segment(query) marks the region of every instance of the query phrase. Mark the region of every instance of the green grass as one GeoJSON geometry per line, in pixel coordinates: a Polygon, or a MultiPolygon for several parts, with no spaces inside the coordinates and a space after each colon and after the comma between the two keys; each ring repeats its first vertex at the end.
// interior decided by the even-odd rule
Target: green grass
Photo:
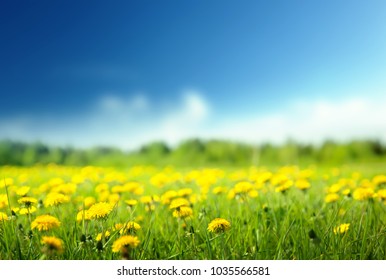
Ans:
{"type": "MultiPolygon", "coordinates": [[[[121,259],[123,255],[119,253],[113,253],[111,249],[113,243],[120,235],[119,231],[112,231],[115,224],[136,221],[141,225],[141,229],[135,233],[141,242],[139,246],[129,250],[125,257],[144,260],[217,259],[319,260],[358,259],[386,259],[386,205],[380,198],[371,198],[359,201],[350,196],[341,195],[338,201],[329,204],[324,201],[326,188],[344,178],[351,178],[353,171],[360,171],[363,178],[354,180],[353,192],[359,185],[362,179],[366,178],[370,180],[381,171],[377,167],[365,166],[353,167],[347,166],[340,169],[340,175],[332,176],[331,168],[316,168],[315,175],[310,178],[311,188],[305,191],[292,187],[284,193],[274,191],[275,187],[268,182],[263,187],[258,189],[258,197],[250,197],[246,194],[240,194],[238,199],[229,199],[226,193],[216,195],[211,192],[215,186],[225,186],[229,192],[239,181],[249,180],[250,170],[245,169],[237,179],[230,179],[228,175],[236,170],[223,170],[224,177],[218,177],[216,181],[207,188],[198,180],[190,182],[179,179],[158,187],[150,183],[150,178],[160,170],[152,168],[144,169],[140,172],[98,168],[87,170],[79,168],[45,166],[29,168],[6,167],[0,168],[0,178],[14,178],[13,184],[0,189],[0,195],[7,194],[8,206],[3,205],[0,211],[8,215],[10,219],[0,221],[0,259],[67,259],[71,260],[92,259],[121,259]],[[35,197],[43,201],[49,189],[43,192],[33,193],[45,184],[49,183],[51,178],[59,177],[68,183],[79,175],[83,179],[77,186],[77,191],[70,195],[71,201],[62,205],[47,207],[42,206],[32,215],[11,215],[11,207],[18,207],[16,191],[21,185],[29,185],[31,189],[28,195],[35,197]],[[94,188],[101,183],[108,183],[110,192],[114,186],[123,184],[129,181],[141,182],[144,193],[138,194],[127,192],[122,193],[112,212],[105,219],[76,222],[76,216],[83,204],[79,197],[92,196],[99,200],[94,188]],[[146,204],[139,201],[143,195],[161,196],[168,190],[178,190],[182,188],[191,188],[196,199],[192,200],[193,218],[184,220],[173,217],[172,210],[161,202],[154,202],[154,211],[146,211],[146,204]],[[56,217],[61,221],[61,227],[45,232],[31,229],[31,222],[39,215],[48,213],[56,217]],[[40,241],[43,235],[55,236],[63,240],[64,250],[62,254],[47,253],[40,241]],[[231,230],[218,234],[207,231],[208,224],[218,216],[231,222],[231,230]],[[333,229],[343,223],[350,223],[349,230],[343,234],[334,234],[333,229]],[[97,234],[109,229],[111,236],[100,242],[95,240],[97,234]],[[140,202],[135,207],[128,208],[123,201],[127,199],[136,199],[140,202]]],[[[170,178],[178,173],[183,178],[190,170],[162,170],[170,178]]],[[[374,186],[374,193],[386,186],[374,186]]],[[[286,175],[295,178],[297,173],[286,175]]],[[[200,176],[210,178],[209,173],[200,176]]],[[[270,169],[274,174],[278,169],[270,169]]]]}

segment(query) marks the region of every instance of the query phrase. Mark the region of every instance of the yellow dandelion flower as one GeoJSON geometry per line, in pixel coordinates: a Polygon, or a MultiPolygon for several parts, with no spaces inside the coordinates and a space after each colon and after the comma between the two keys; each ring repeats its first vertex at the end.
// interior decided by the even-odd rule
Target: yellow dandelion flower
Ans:
{"type": "Polygon", "coordinates": [[[134,248],[138,246],[140,242],[137,236],[125,235],[123,236],[122,236],[115,241],[114,242],[112,246],[112,251],[115,252],[120,252],[126,248],[128,247],[133,248],[134,248]]]}
{"type": "Polygon", "coordinates": [[[184,198],[176,198],[172,200],[169,207],[170,209],[174,209],[184,206],[189,206],[190,204],[188,200],[184,198]]]}
{"type": "Polygon", "coordinates": [[[173,190],[168,190],[170,191],[167,191],[163,194],[161,196],[161,200],[162,204],[170,204],[171,200],[176,197],[178,196],[178,195],[177,191],[173,190]]]}
{"type": "Polygon", "coordinates": [[[55,252],[62,253],[63,251],[63,242],[61,239],[51,236],[43,236],[41,242],[41,244],[45,245],[47,250],[51,253],[55,252]]]}
{"type": "Polygon", "coordinates": [[[7,186],[8,187],[14,184],[14,179],[12,178],[4,178],[6,179],[1,179],[0,182],[0,188],[3,188],[7,186]]]}
{"type": "Polygon", "coordinates": [[[133,182],[128,182],[124,184],[124,187],[127,192],[129,192],[140,195],[144,192],[143,191],[142,184],[141,183],[136,181],[131,181],[133,182]]]}
{"type": "Polygon", "coordinates": [[[253,187],[253,186],[250,182],[246,181],[243,181],[238,183],[234,186],[234,190],[236,194],[239,193],[248,193],[253,187]]]}
{"type": "Polygon", "coordinates": [[[137,205],[138,203],[138,201],[134,199],[131,199],[123,201],[129,206],[132,207],[137,205]]]}
{"type": "Polygon", "coordinates": [[[353,193],[353,198],[360,201],[372,198],[374,195],[374,190],[370,188],[364,188],[363,187],[356,189],[353,193]]]}
{"type": "MultiPolygon", "coordinates": [[[[96,240],[97,241],[101,241],[102,239],[102,233],[99,233],[96,237],[95,241],[96,240]]],[[[107,230],[106,232],[105,230],[104,237],[107,238],[110,236],[110,232],[107,230]]]]}
{"type": "Polygon", "coordinates": [[[185,197],[191,195],[193,192],[194,191],[190,188],[183,188],[178,191],[178,196],[185,197]]]}
{"type": "Polygon", "coordinates": [[[148,212],[151,212],[155,210],[155,205],[153,204],[148,204],[145,206],[145,210],[148,212]]]}
{"type": "Polygon", "coordinates": [[[335,193],[330,193],[328,194],[327,194],[325,198],[325,202],[328,203],[334,202],[339,200],[339,195],[335,193]]]}
{"type": "Polygon", "coordinates": [[[226,231],[230,229],[231,223],[226,220],[222,218],[216,218],[210,222],[208,226],[207,230],[214,233],[221,233],[226,231]]]}
{"type": "Polygon", "coordinates": [[[340,192],[338,191],[342,188],[341,184],[336,183],[336,184],[331,185],[327,190],[328,193],[335,193],[340,192]]]}
{"type": "Polygon", "coordinates": [[[89,210],[88,211],[90,214],[91,219],[95,219],[104,218],[108,216],[113,209],[114,206],[112,204],[104,202],[100,202],[91,206],[89,210]]]}
{"type": "Polygon", "coordinates": [[[79,174],[77,174],[73,176],[72,175],[71,182],[76,184],[80,184],[84,182],[86,178],[85,178],[81,175],[79,174]]]}
{"type": "Polygon", "coordinates": [[[258,197],[258,191],[256,190],[251,190],[248,192],[248,196],[252,198],[254,198],[258,197]]]}
{"type": "Polygon", "coordinates": [[[278,187],[275,188],[275,192],[279,192],[283,193],[285,192],[293,185],[293,181],[292,180],[288,180],[286,181],[278,186],[278,187]]]}
{"type": "Polygon", "coordinates": [[[110,192],[106,191],[98,193],[98,198],[99,202],[104,202],[108,201],[110,194],[110,192]]]}
{"type": "Polygon", "coordinates": [[[298,178],[305,179],[312,177],[314,174],[314,170],[310,169],[305,169],[300,171],[298,176],[300,177],[298,178]]]}
{"type": "Polygon", "coordinates": [[[301,190],[306,190],[310,188],[311,186],[310,182],[305,179],[299,179],[297,180],[296,180],[295,184],[296,188],[297,188],[301,190]]]}
{"type": "Polygon", "coordinates": [[[60,226],[60,222],[57,218],[50,215],[40,215],[42,216],[38,216],[31,224],[31,229],[35,229],[36,228],[40,231],[47,231],[49,230],[60,226]]]}
{"type": "Polygon", "coordinates": [[[49,193],[45,199],[44,201],[44,205],[45,207],[56,206],[70,201],[70,200],[69,196],[59,193],[49,193]]]}
{"type": "Polygon", "coordinates": [[[342,224],[334,228],[333,232],[335,233],[333,234],[343,234],[347,232],[349,228],[350,224],[348,223],[344,223],[346,224],[342,224]]]}
{"type": "Polygon", "coordinates": [[[144,219],[145,218],[141,215],[135,218],[136,223],[137,222],[142,222],[144,219]]]}
{"type": "Polygon", "coordinates": [[[380,189],[382,190],[378,190],[377,195],[382,201],[386,201],[386,189],[380,189]]]}
{"type": "Polygon", "coordinates": [[[189,201],[192,205],[193,204],[197,203],[200,199],[200,198],[197,194],[193,194],[189,197],[189,201]]]}
{"type": "Polygon", "coordinates": [[[127,189],[127,188],[123,186],[119,185],[112,187],[111,190],[112,193],[122,193],[128,190],[127,189]]]}
{"type": "Polygon", "coordinates": [[[0,212],[0,222],[3,221],[9,220],[8,219],[8,217],[6,213],[2,212],[0,212]]]}
{"type": "Polygon", "coordinates": [[[180,218],[188,218],[193,216],[193,212],[192,208],[191,208],[187,206],[183,206],[176,208],[173,212],[173,217],[180,218]]]}
{"type": "Polygon", "coordinates": [[[166,174],[162,173],[157,173],[159,174],[156,174],[150,178],[150,183],[154,186],[162,188],[160,187],[162,187],[170,181],[170,180],[166,174]]]}
{"type": "Polygon", "coordinates": [[[37,208],[35,206],[31,206],[27,208],[21,208],[19,211],[19,215],[28,215],[33,213],[37,211],[37,208]]]}
{"type": "Polygon", "coordinates": [[[379,186],[385,184],[386,184],[386,175],[376,175],[373,179],[372,181],[374,185],[379,186]]]}
{"type": "Polygon", "coordinates": [[[227,197],[228,199],[232,199],[236,197],[236,194],[234,190],[232,188],[228,193],[227,197]]]}
{"type": "Polygon", "coordinates": [[[351,194],[351,190],[348,188],[347,188],[343,190],[342,193],[343,195],[348,196],[351,194]]]}
{"type": "Polygon", "coordinates": [[[91,216],[89,211],[87,210],[82,210],[78,212],[76,218],[77,221],[80,222],[84,220],[86,221],[91,219],[91,216]]]}
{"type": "Polygon", "coordinates": [[[130,222],[123,224],[121,228],[120,229],[120,234],[123,234],[128,232],[133,233],[134,233],[142,228],[141,227],[138,223],[131,221],[130,222]]]}
{"type": "Polygon", "coordinates": [[[89,196],[87,197],[83,200],[84,206],[84,207],[88,208],[92,206],[92,205],[96,203],[96,199],[93,197],[89,196]]]}
{"type": "Polygon", "coordinates": [[[120,195],[117,193],[113,193],[115,194],[110,194],[108,197],[108,202],[112,204],[117,204],[120,200],[120,195]]]}
{"type": "Polygon", "coordinates": [[[225,193],[227,192],[227,188],[220,186],[216,187],[212,190],[212,193],[217,195],[220,194],[225,193]]]}
{"type": "Polygon", "coordinates": [[[142,196],[140,199],[141,203],[147,204],[151,204],[153,201],[152,197],[150,196],[142,196]]]}
{"type": "Polygon", "coordinates": [[[28,175],[24,173],[25,174],[20,174],[18,177],[18,181],[21,183],[26,183],[28,181],[29,177],[28,175]]]}
{"type": "Polygon", "coordinates": [[[287,176],[284,174],[279,174],[281,173],[273,175],[270,179],[270,183],[274,186],[282,185],[288,181],[289,180],[287,176]]]}
{"type": "Polygon", "coordinates": [[[38,191],[39,193],[43,193],[47,192],[50,188],[51,187],[47,184],[49,183],[45,183],[41,184],[35,191],[38,191]]]}
{"type": "Polygon", "coordinates": [[[259,175],[256,181],[257,184],[262,185],[269,181],[272,177],[273,174],[270,172],[263,172],[263,173],[259,175]]]}
{"type": "Polygon", "coordinates": [[[376,185],[368,179],[364,179],[359,183],[359,187],[362,188],[366,188],[375,189],[376,185]]]}
{"type": "Polygon", "coordinates": [[[139,195],[137,196],[143,195],[144,191],[144,188],[143,187],[139,187],[137,188],[136,188],[130,192],[134,193],[132,194],[139,195]]]}
{"type": "Polygon", "coordinates": [[[20,196],[24,196],[29,192],[30,188],[29,186],[23,186],[19,188],[18,189],[16,192],[17,195],[20,196]]]}
{"type": "Polygon", "coordinates": [[[21,204],[23,204],[28,208],[32,206],[32,204],[35,204],[39,201],[35,198],[31,197],[23,197],[19,199],[18,198],[18,203],[21,204]]]}
{"type": "Polygon", "coordinates": [[[63,179],[59,177],[54,178],[50,179],[50,181],[48,183],[50,186],[55,187],[57,186],[65,183],[63,179]]]}
{"type": "Polygon", "coordinates": [[[0,194],[0,209],[5,208],[8,206],[8,198],[6,194],[0,194]]]}
{"type": "Polygon", "coordinates": [[[124,224],[120,223],[118,223],[114,225],[114,230],[119,230],[123,228],[124,224]]]}
{"type": "Polygon", "coordinates": [[[62,184],[57,186],[51,189],[53,190],[50,191],[57,193],[70,194],[74,194],[76,192],[77,186],[76,184],[72,183],[65,183],[67,184],[62,184]]]}
{"type": "Polygon", "coordinates": [[[95,192],[99,193],[108,192],[109,190],[109,185],[105,183],[104,183],[97,185],[95,188],[95,192]]]}

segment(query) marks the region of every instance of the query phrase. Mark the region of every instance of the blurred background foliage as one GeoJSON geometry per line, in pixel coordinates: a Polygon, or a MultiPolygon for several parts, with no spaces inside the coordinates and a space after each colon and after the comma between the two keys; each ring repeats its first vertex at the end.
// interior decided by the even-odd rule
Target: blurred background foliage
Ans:
{"type": "Polygon", "coordinates": [[[314,164],[333,165],[359,163],[381,162],[386,159],[386,145],[378,140],[358,140],[346,142],[326,141],[319,145],[303,144],[288,140],[285,144],[277,145],[267,143],[256,145],[218,140],[211,140],[189,139],[174,147],[169,146],[163,142],[155,142],[147,144],[135,151],[125,151],[112,147],[98,147],[83,149],[68,147],[56,147],[37,142],[33,143],[28,143],[5,140],[0,140],[0,165],[7,165],[30,166],[36,164],[54,164],[79,166],[88,165],[123,167],[138,164],[147,164],[160,166],[173,165],[184,167],[204,166],[243,166],[258,165],[271,166],[294,164],[302,166],[314,164]]]}

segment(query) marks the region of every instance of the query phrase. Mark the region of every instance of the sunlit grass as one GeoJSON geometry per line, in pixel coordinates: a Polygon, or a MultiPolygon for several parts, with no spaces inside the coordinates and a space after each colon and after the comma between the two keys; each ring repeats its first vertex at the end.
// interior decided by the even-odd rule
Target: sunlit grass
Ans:
{"type": "Polygon", "coordinates": [[[386,259],[386,176],[370,166],[354,169],[349,166],[338,168],[313,167],[302,169],[296,166],[286,166],[275,168],[222,169],[218,168],[189,170],[170,167],[160,169],[147,166],[136,166],[126,170],[122,169],[91,167],[69,167],[50,165],[25,168],[7,166],[0,168],[0,259],[221,259],[386,259]]]}

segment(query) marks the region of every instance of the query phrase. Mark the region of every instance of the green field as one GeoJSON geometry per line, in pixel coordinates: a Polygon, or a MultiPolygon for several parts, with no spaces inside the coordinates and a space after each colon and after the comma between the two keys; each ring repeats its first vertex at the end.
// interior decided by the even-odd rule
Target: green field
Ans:
{"type": "Polygon", "coordinates": [[[331,168],[312,166],[304,169],[296,166],[235,168],[207,168],[197,169],[166,167],[136,166],[126,169],[94,167],[68,167],[53,165],[26,167],[4,166],[0,168],[0,259],[136,259],[140,260],[169,259],[276,259],[283,260],[301,259],[305,260],[336,259],[386,259],[386,176],[380,164],[331,168]]]}

